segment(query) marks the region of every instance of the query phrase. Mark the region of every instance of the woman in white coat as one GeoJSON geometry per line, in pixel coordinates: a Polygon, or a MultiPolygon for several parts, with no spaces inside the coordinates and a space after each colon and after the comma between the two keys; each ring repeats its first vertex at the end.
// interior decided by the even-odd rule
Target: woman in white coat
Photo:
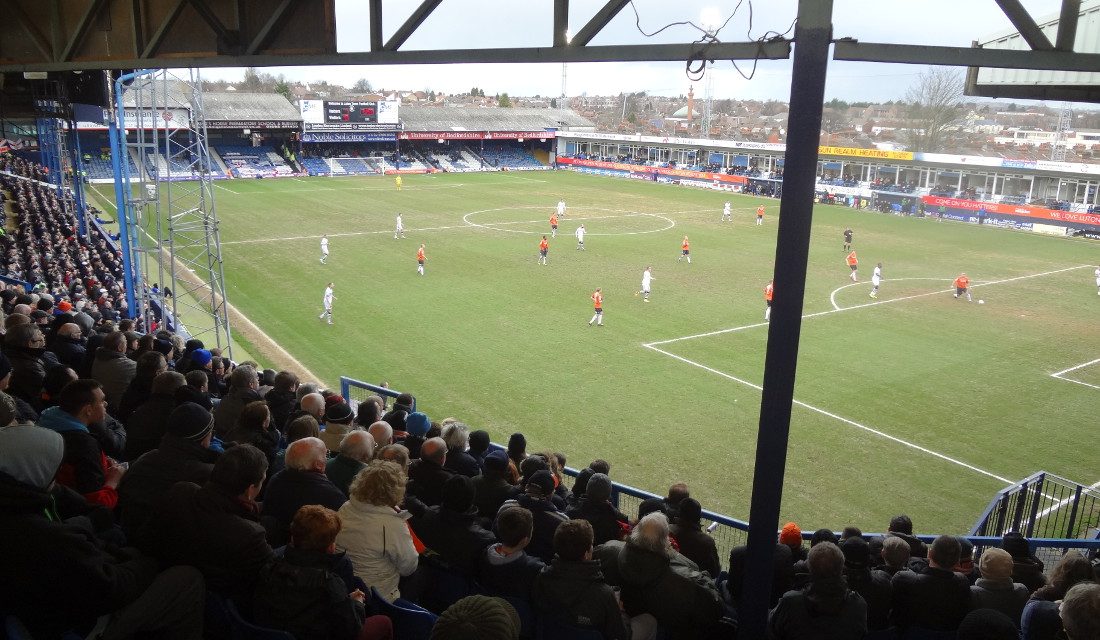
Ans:
{"type": "Polygon", "coordinates": [[[396,507],[404,498],[407,479],[399,465],[393,462],[376,460],[360,471],[350,483],[350,499],[338,510],[343,526],[336,539],[337,547],[345,552],[354,565],[355,573],[367,586],[376,588],[382,596],[391,602],[400,597],[398,585],[400,577],[411,575],[418,567],[418,555],[406,522],[411,514],[396,507]]]}

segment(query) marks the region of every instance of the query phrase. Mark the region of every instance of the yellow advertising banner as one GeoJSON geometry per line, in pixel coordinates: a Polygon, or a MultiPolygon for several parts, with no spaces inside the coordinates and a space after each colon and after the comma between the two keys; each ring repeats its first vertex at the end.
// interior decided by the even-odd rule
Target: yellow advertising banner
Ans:
{"type": "Polygon", "coordinates": [[[848,156],[864,158],[886,159],[897,160],[913,160],[914,153],[906,151],[890,151],[875,149],[842,147],[826,146],[819,146],[819,155],[842,156],[848,156]]]}

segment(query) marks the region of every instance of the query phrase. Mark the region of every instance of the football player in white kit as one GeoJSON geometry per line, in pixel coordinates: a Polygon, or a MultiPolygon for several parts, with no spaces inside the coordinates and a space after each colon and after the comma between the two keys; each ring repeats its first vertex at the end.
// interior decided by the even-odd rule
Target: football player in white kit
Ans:
{"type": "Polygon", "coordinates": [[[648,302],[651,289],[651,282],[653,278],[651,271],[651,266],[647,266],[642,275],[641,289],[638,293],[643,294],[643,302],[648,302]]]}
{"type": "Polygon", "coordinates": [[[323,235],[320,241],[321,255],[320,260],[321,264],[325,264],[327,260],[329,253],[329,241],[327,235],[323,235]]]}
{"type": "Polygon", "coordinates": [[[881,275],[882,263],[878,262],[873,270],[872,281],[873,287],[869,297],[873,299],[877,299],[877,293],[880,286],[882,274],[881,275]]]}
{"type": "Polygon", "coordinates": [[[575,233],[578,242],[577,246],[577,250],[585,251],[584,242],[584,238],[586,231],[584,226],[582,223],[577,229],[575,233]]]}
{"type": "Polygon", "coordinates": [[[401,214],[397,214],[395,226],[394,239],[402,238],[406,237],[405,236],[404,228],[401,214]]]}
{"type": "Polygon", "coordinates": [[[332,311],[332,305],[335,298],[333,293],[334,283],[329,282],[325,290],[323,300],[323,312],[319,315],[319,319],[324,319],[327,315],[327,322],[330,326],[333,324],[332,311]]]}
{"type": "Polygon", "coordinates": [[[557,205],[556,211],[559,218],[564,218],[566,211],[566,205],[564,199],[560,199],[557,205]]]}
{"type": "Polygon", "coordinates": [[[722,216],[721,221],[732,221],[731,204],[728,200],[724,204],[722,216]]]}
{"type": "Polygon", "coordinates": [[[1100,295],[1100,267],[1099,267],[1095,270],[1094,274],[1096,279],[1096,283],[1098,291],[1098,295],[1100,295]]]}

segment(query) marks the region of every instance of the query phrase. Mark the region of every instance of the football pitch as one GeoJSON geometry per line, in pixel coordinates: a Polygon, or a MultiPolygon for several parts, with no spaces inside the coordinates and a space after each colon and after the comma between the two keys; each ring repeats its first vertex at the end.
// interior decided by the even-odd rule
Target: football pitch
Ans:
{"type": "MultiPolygon", "coordinates": [[[[613,479],[661,494],[675,481],[686,481],[705,508],[745,519],[748,513],[767,329],[762,289],[772,275],[779,201],[667,185],[558,172],[405,175],[403,190],[381,177],[226,181],[215,187],[229,301],[327,384],[344,375],[412,392],[431,419],[456,416],[501,443],[520,430],[533,450],[561,450],[576,467],[598,457],[611,461],[613,479]],[[537,264],[538,244],[559,197],[569,206],[544,266],[537,264]],[[334,326],[317,319],[326,283],[335,282],[334,326]],[[604,327],[590,327],[592,291],[604,291],[604,327]],[[651,302],[636,295],[645,266],[653,266],[651,302]],[[684,234],[690,237],[692,264],[677,260],[684,234]],[[395,214],[403,214],[407,238],[393,239],[395,214]],[[415,251],[425,244],[426,274],[418,277],[415,251]],[[321,234],[331,239],[327,265],[319,262],[321,234]],[[582,222],[589,232],[579,252],[573,232],[582,222]],[[754,225],[754,211],[761,202],[768,208],[763,226],[754,225]],[[720,222],[724,201],[733,202],[733,222],[720,222]]],[[[851,524],[881,532],[893,514],[908,512],[921,532],[968,530],[997,489],[1042,469],[1088,485],[1100,480],[1095,440],[1100,404],[1100,301],[1093,278],[1100,251],[1094,243],[820,205],[815,214],[782,516],[809,530],[851,524]],[[853,228],[861,282],[852,284],[841,243],[845,226],[853,228]],[[953,298],[950,282],[963,270],[971,277],[974,304],[953,298]],[[869,299],[871,268],[882,261],[884,281],[877,299],[869,299]]]]}

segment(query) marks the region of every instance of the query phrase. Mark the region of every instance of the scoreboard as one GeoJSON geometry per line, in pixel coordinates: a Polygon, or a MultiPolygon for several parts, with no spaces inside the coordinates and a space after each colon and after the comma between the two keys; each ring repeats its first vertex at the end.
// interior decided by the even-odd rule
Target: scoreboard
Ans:
{"type": "Polygon", "coordinates": [[[343,101],[301,100],[300,107],[305,131],[324,132],[372,131],[396,129],[398,122],[398,101],[343,101]]]}

